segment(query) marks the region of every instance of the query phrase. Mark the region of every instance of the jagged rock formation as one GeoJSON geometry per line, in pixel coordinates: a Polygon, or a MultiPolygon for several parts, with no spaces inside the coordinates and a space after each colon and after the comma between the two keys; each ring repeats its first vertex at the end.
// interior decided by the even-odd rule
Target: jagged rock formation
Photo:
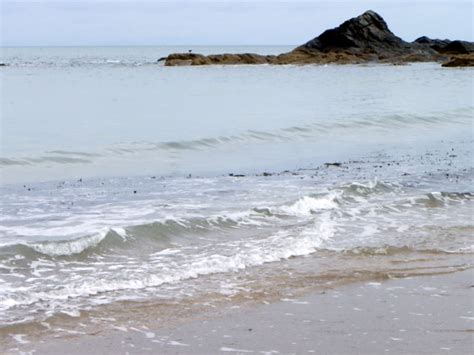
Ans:
{"type": "Polygon", "coordinates": [[[435,50],[440,53],[449,54],[468,54],[474,52],[474,43],[465,41],[456,40],[452,41],[448,39],[441,40],[439,39],[431,39],[425,36],[415,39],[414,43],[416,43],[427,46],[435,50]]]}
{"type": "Polygon", "coordinates": [[[383,18],[373,11],[368,11],[359,16],[346,21],[337,28],[327,30],[317,37],[308,42],[301,47],[308,50],[324,52],[347,50],[356,53],[378,53],[383,52],[397,54],[403,53],[411,46],[392,33],[383,18]]]}
{"type": "Polygon", "coordinates": [[[456,41],[452,41],[445,46],[438,49],[440,50],[437,50],[441,53],[452,54],[466,54],[473,53],[474,51],[474,43],[473,43],[465,41],[454,40],[456,41]]]}
{"type": "Polygon", "coordinates": [[[368,62],[373,61],[377,62],[400,63],[422,61],[439,61],[448,59],[447,55],[456,54],[465,54],[474,52],[474,43],[462,41],[455,41],[432,39],[423,36],[412,42],[406,42],[391,32],[383,18],[373,11],[367,11],[361,15],[346,21],[338,27],[324,31],[322,34],[290,52],[277,55],[261,55],[249,53],[239,54],[230,54],[204,55],[192,53],[184,53],[170,54],[167,58],[162,58],[167,66],[188,65],[233,64],[319,64],[334,63],[343,64],[368,62]]]}

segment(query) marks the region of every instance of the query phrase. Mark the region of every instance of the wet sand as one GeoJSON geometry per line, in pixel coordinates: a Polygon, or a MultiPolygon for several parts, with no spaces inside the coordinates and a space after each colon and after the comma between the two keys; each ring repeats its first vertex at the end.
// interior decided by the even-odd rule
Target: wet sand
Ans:
{"type": "MultiPolygon", "coordinates": [[[[174,327],[155,325],[151,327],[135,328],[126,328],[119,325],[110,325],[115,329],[94,335],[73,336],[40,343],[19,344],[22,351],[36,350],[35,354],[142,354],[146,353],[165,354],[212,354],[216,353],[297,354],[311,353],[324,354],[343,354],[354,353],[364,354],[399,353],[410,354],[466,354],[474,352],[474,269],[440,275],[388,280],[384,282],[367,282],[348,285],[330,290],[314,292],[303,297],[281,299],[280,302],[233,308],[206,315],[174,327]]],[[[7,352],[16,353],[20,348],[9,348],[7,352]]]]}

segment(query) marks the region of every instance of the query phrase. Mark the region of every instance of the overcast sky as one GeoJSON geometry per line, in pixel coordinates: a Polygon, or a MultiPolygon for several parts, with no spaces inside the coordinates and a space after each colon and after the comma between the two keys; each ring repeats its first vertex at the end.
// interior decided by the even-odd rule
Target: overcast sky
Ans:
{"type": "Polygon", "coordinates": [[[358,15],[368,9],[375,10],[384,17],[393,32],[409,42],[422,35],[437,38],[443,38],[473,40],[473,0],[429,1],[420,0],[402,1],[383,0],[373,1],[247,1],[239,0],[203,1],[198,0],[176,1],[133,1],[107,0],[43,1],[1,0],[1,42],[3,46],[16,45],[245,45],[256,45],[301,44],[318,35],[325,29],[334,27],[349,18],[358,15]]]}

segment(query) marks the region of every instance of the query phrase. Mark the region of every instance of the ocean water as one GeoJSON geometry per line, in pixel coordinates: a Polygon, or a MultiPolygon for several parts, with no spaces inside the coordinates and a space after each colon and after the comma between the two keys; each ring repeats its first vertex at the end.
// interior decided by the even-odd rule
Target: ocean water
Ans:
{"type": "MultiPolygon", "coordinates": [[[[331,286],[343,282],[450,272],[472,267],[474,225],[473,156],[473,123],[474,105],[472,69],[441,68],[439,64],[383,65],[165,67],[155,61],[166,54],[189,48],[153,47],[87,47],[83,48],[3,48],[0,61],[8,65],[1,68],[0,334],[8,338],[19,332],[31,336],[50,332],[56,335],[76,333],[78,321],[83,327],[106,327],[119,317],[139,323],[144,316],[143,305],[153,305],[154,316],[172,319],[182,315],[183,308],[193,312],[204,307],[274,298],[308,289],[331,286]]],[[[241,52],[274,53],[289,51],[290,47],[205,47],[188,49],[203,53],[241,52]]]]}

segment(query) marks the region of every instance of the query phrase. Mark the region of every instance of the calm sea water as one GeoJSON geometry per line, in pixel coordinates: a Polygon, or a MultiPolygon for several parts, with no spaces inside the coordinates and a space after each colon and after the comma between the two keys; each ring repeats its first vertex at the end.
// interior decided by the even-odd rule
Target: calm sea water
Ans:
{"type": "MultiPolygon", "coordinates": [[[[262,289],[269,295],[342,280],[369,279],[383,275],[407,276],[429,272],[447,272],[472,267],[473,202],[473,69],[448,69],[432,63],[406,65],[165,67],[155,62],[159,57],[188,48],[106,47],[102,48],[2,48],[1,91],[0,318],[3,334],[11,334],[14,326],[31,325],[57,332],[65,327],[61,315],[105,326],[108,319],[124,312],[122,302],[151,302],[165,314],[176,307],[185,307],[261,297],[262,289]]],[[[200,53],[244,52],[277,53],[291,50],[285,47],[219,48],[189,48],[200,53]]]]}

